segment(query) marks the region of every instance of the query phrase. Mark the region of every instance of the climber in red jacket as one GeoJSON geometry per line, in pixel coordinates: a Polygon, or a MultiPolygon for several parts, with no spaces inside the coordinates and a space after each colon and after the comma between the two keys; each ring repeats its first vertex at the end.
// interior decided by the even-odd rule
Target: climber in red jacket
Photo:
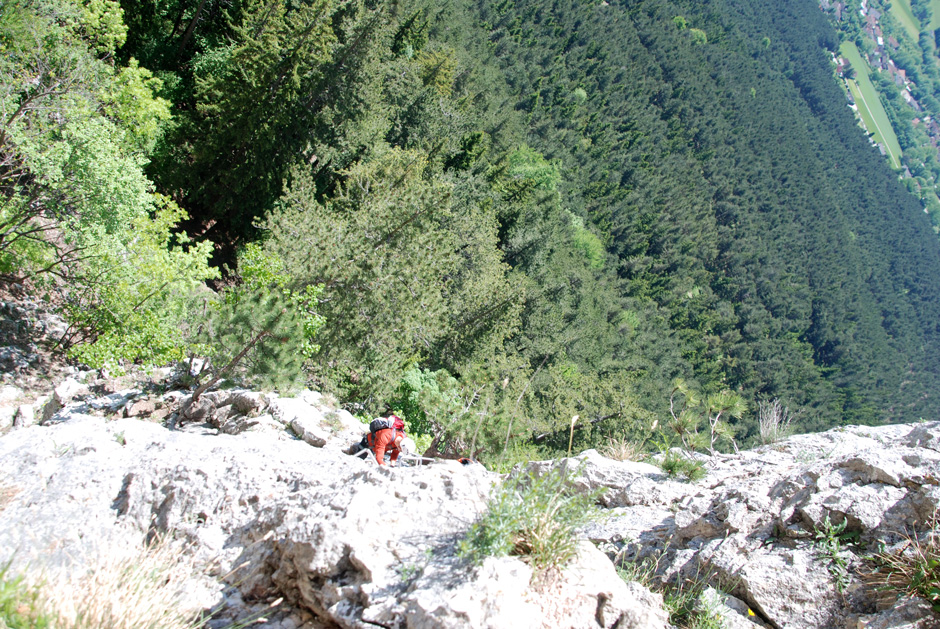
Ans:
{"type": "Polygon", "coordinates": [[[390,462],[394,467],[401,452],[401,442],[405,437],[403,420],[392,414],[389,419],[393,420],[393,427],[382,429],[368,435],[367,440],[369,447],[375,455],[376,460],[379,465],[384,465],[384,456],[387,451],[390,455],[390,462]]]}

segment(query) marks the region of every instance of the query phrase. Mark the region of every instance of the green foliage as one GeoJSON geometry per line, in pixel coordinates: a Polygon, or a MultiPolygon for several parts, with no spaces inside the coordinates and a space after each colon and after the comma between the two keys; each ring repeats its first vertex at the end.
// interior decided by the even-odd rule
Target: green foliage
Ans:
{"type": "Polygon", "coordinates": [[[216,8],[204,16],[187,5],[159,7],[164,21],[141,27],[154,29],[161,46],[152,54],[180,77],[184,107],[151,167],[158,185],[181,192],[180,202],[224,240],[227,254],[248,237],[256,236],[254,220],[264,218],[283,191],[283,185],[297,164],[313,165],[321,176],[320,183],[330,182],[389,130],[382,90],[386,74],[382,59],[395,26],[387,3],[318,1],[294,4],[277,0],[253,0],[224,11],[216,8]],[[191,30],[184,38],[194,44],[183,53],[178,36],[179,18],[189,12],[191,30]]]}
{"type": "Polygon", "coordinates": [[[561,568],[576,555],[578,542],[577,529],[595,517],[597,493],[578,493],[572,489],[563,470],[553,469],[539,476],[529,473],[509,478],[496,488],[488,503],[487,511],[471,527],[459,546],[460,555],[479,563],[487,556],[511,555],[520,557],[530,563],[537,572],[551,568],[561,568]]]}
{"type": "Polygon", "coordinates": [[[217,277],[217,270],[207,265],[212,243],[193,244],[183,235],[173,235],[172,231],[185,215],[179,207],[167,199],[155,198],[156,210],[153,216],[138,216],[116,235],[101,234],[91,255],[83,261],[82,275],[75,279],[72,292],[64,307],[64,313],[69,325],[69,355],[92,367],[114,366],[123,361],[160,365],[184,358],[197,335],[192,323],[197,313],[193,302],[204,280],[217,277]]]}
{"type": "Polygon", "coordinates": [[[618,574],[626,583],[637,582],[656,592],[662,593],[663,604],[669,615],[669,624],[682,629],[720,629],[725,626],[720,615],[714,608],[705,595],[715,575],[706,571],[698,571],[691,577],[674,576],[674,581],[664,581],[657,575],[659,556],[655,559],[650,556],[635,562],[622,561],[617,567],[618,574]]]}
{"type": "Polygon", "coordinates": [[[83,5],[79,28],[84,36],[88,40],[99,55],[110,55],[124,44],[127,34],[127,29],[123,20],[123,10],[117,0],[87,0],[83,5]]]}
{"type": "Polygon", "coordinates": [[[447,97],[451,95],[458,64],[454,50],[445,48],[441,49],[425,48],[414,58],[419,67],[419,75],[424,84],[430,87],[440,96],[447,97]]]}
{"type": "Polygon", "coordinates": [[[669,427],[679,438],[685,450],[690,454],[706,446],[713,455],[716,451],[716,444],[720,438],[734,444],[734,430],[722,417],[740,418],[748,408],[741,396],[728,390],[706,395],[696,391],[681,379],[677,379],[674,384],[673,394],[670,400],[670,412],[672,419],[669,427]],[[708,433],[700,432],[703,427],[707,427],[708,433]]]}
{"type": "Polygon", "coordinates": [[[408,429],[416,435],[439,435],[453,422],[462,418],[466,413],[460,398],[458,381],[444,370],[431,371],[414,367],[404,373],[395,395],[391,402],[393,408],[401,410],[401,416],[407,421],[408,429]]]}
{"type": "MultiPolygon", "coordinates": [[[[328,318],[306,372],[312,385],[373,409],[394,397],[405,372],[452,375],[464,417],[438,429],[449,447],[496,460],[535,445],[547,454],[605,442],[614,435],[641,439],[669,401],[675,377],[685,378],[701,403],[676,409],[677,434],[694,449],[729,447],[729,424],[741,442],[759,439],[758,418],[737,413],[726,390],[748,402],[779,398],[800,409],[799,431],[844,423],[900,421],[932,414],[940,401],[940,280],[940,249],[921,209],[859,131],[833,78],[828,53],[837,43],[823,13],[787,3],[726,2],[722,7],[669,0],[599,7],[595,2],[481,1],[442,4],[251,0],[224,8],[215,2],[124,0],[129,33],[119,61],[129,67],[132,56],[165,82],[160,96],[173,99],[174,118],[148,167],[158,186],[191,212],[185,227],[200,239],[221,236],[224,259],[265,229],[264,251],[282,260],[291,287],[323,284],[318,313],[328,318]]],[[[940,169],[914,131],[905,137],[915,193],[940,169]]],[[[936,82],[922,61],[929,41],[901,45],[925,92],[936,82]]],[[[59,118],[36,115],[24,135],[60,127],[59,118]]],[[[9,106],[38,89],[21,79],[9,106]]],[[[32,188],[4,197],[27,208],[32,188]]],[[[855,11],[842,15],[858,32],[862,22],[855,11]]],[[[132,147],[135,139],[121,132],[112,143],[132,147]]],[[[23,245],[21,258],[42,259],[23,245]]]]}
{"type": "Polygon", "coordinates": [[[200,391],[222,378],[238,378],[259,386],[288,390],[303,386],[306,376],[303,365],[321,349],[315,340],[326,319],[320,313],[319,298],[323,291],[322,285],[309,284],[293,289],[279,259],[254,243],[245,248],[240,258],[243,281],[222,292],[222,298],[213,302],[204,323],[205,329],[199,331],[198,338],[204,338],[203,350],[211,360],[211,379],[200,384],[200,391]]]}
{"type": "Polygon", "coordinates": [[[816,529],[815,534],[816,546],[820,554],[828,560],[828,569],[834,580],[839,592],[843,592],[850,583],[847,560],[844,555],[844,547],[846,543],[858,541],[859,535],[857,531],[846,532],[847,520],[845,519],[838,523],[833,523],[828,514],[820,527],[816,529]]]}
{"type": "Polygon", "coordinates": [[[606,252],[603,244],[600,239],[595,234],[585,227],[583,219],[569,212],[572,228],[574,232],[573,243],[575,249],[581,253],[586,259],[590,267],[594,269],[599,269],[603,267],[606,259],[606,252]]]}
{"type": "Polygon", "coordinates": [[[150,154],[163,133],[163,127],[171,119],[170,102],[154,95],[162,89],[163,81],[156,77],[148,70],[139,66],[135,59],[131,59],[128,65],[116,72],[114,79],[106,88],[101,97],[105,113],[118,121],[121,126],[127,130],[128,139],[132,141],[132,146],[144,154],[150,154]]]}
{"type": "Polygon", "coordinates": [[[555,191],[561,179],[560,163],[547,160],[538,152],[526,145],[524,145],[509,154],[507,161],[508,163],[506,171],[512,185],[519,190],[555,191]]]}
{"type": "Polygon", "coordinates": [[[43,629],[54,626],[53,619],[43,612],[38,591],[26,584],[21,576],[11,576],[9,570],[11,565],[8,563],[0,569],[0,625],[13,629],[43,629]]]}
{"type": "Polygon", "coordinates": [[[39,4],[13,3],[3,7],[3,41],[9,52],[0,66],[0,104],[7,122],[0,134],[0,153],[6,166],[0,173],[3,196],[0,205],[0,266],[9,278],[42,278],[52,274],[68,283],[63,312],[70,326],[65,342],[71,356],[94,366],[113,365],[123,360],[161,364],[182,357],[188,345],[186,334],[191,296],[203,281],[218,275],[208,264],[212,244],[191,242],[185,235],[173,233],[186,215],[174,202],[152,192],[152,185],[144,174],[142,154],[153,148],[162,125],[169,119],[169,103],[151,94],[160,84],[135,63],[117,69],[101,59],[123,43],[126,31],[121,20],[122,10],[116,2],[98,0],[80,5],[69,2],[39,4]]]}
{"type": "Polygon", "coordinates": [[[659,467],[671,478],[680,478],[690,482],[695,482],[703,478],[706,474],[705,468],[703,463],[693,458],[689,455],[678,451],[674,449],[670,449],[664,453],[658,463],[659,467]]]}
{"type": "Polygon", "coordinates": [[[299,171],[289,190],[266,225],[272,236],[264,245],[284,261],[286,272],[298,281],[324,283],[323,315],[331,322],[321,337],[322,348],[311,365],[315,376],[327,387],[361,397],[390,398],[404,372],[434,346],[438,360],[444,364],[474,350],[482,337],[488,343],[497,343],[511,329],[516,310],[514,292],[506,277],[506,269],[495,246],[495,234],[484,229],[488,222],[495,232],[491,217],[471,210],[458,213],[453,201],[453,186],[438,176],[425,177],[426,160],[420,152],[391,149],[367,163],[359,164],[346,172],[346,181],[326,205],[316,201],[313,181],[299,171]]]}
{"type": "Polygon", "coordinates": [[[0,214],[0,265],[18,278],[55,273],[63,276],[76,267],[82,249],[93,245],[100,232],[110,233],[149,210],[153,200],[139,159],[125,150],[126,130],[99,115],[98,94],[112,84],[112,67],[96,58],[85,41],[77,36],[73,29],[81,30],[81,8],[69,2],[34,5],[7,2],[1,9],[0,32],[6,52],[0,65],[0,108],[5,122],[0,132],[0,160],[5,165],[0,175],[0,187],[4,191],[0,214]]]}

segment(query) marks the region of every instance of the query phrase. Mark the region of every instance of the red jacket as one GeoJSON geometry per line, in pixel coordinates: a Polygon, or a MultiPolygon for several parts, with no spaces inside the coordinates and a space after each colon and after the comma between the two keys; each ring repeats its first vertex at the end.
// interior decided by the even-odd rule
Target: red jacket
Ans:
{"type": "Polygon", "coordinates": [[[400,446],[401,441],[404,437],[403,433],[393,429],[388,428],[377,431],[376,433],[368,435],[367,441],[375,455],[377,463],[384,466],[384,456],[387,450],[390,454],[390,460],[395,463],[401,451],[400,446]]]}

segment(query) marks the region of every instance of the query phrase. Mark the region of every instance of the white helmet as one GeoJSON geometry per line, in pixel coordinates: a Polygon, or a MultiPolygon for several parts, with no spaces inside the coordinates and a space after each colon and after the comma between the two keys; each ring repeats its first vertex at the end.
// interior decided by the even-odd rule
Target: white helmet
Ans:
{"type": "Polygon", "coordinates": [[[406,437],[402,439],[399,447],[401,451],[405,454],[414,454],[416,451],[416,445],[413,439],[406,437]]]}

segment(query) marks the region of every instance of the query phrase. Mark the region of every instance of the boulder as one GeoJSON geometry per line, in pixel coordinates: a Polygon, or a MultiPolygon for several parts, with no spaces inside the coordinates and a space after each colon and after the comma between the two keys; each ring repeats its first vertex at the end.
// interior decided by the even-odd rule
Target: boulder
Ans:
{"type": "Polygon", "coordinates": [[[150,400],[144,399],[130,403],[124,407],[124,417],[149,417],[155,412],[156,406],[154,402],[150,400]]]}
{"type": "Polygon", "coordinates": [[[20,399],[24,394],[23,390],[18,387],[10,385],[5,385],[0,388],[0,405],[7,405],[20,399]]]}
{"type": "Polygon", "coordinates": [[[54,416],[74,399],[80,396],[88,395],[89,391],[87,386],[70,377],[62,381],[54,390],[51,397],[42,408],[42,423],[51,421],[54,416]]]}
{"type": "Polygon", "coordinates": [[[232,397],[231,403],[234,408],[239,414],[246,415],[258,414],[265,406],[263,397],[259,392],[240,391],[232,397]]]}
{"type": "Polygon", "coordinates": [[[18,409],[15,407],[0,407],[0,432],[8,430],[15,426],[15,419],[18,409]]]}
{"type": "Polygon", "coordinates": [[[216,408],[215,400],[208,395],[204,395],[194,402],[191,397],[184,398],[180,402],[180,414],[181,420],[195,422],[207,422],[216,408]]]}
{"type": "Polygon", "coordinates": [[[34,405],[24,404],[16,407],[12,420],[13,426],[18,427],[23,427],[32,425],[36,422],[34,405]]]}
{"type": "Polygon", "coordinates": [[[901,599],[892,607],[879,613],[863,615],[852,619],[847,625],[850,629],[934,629],[940,625],[940,615],[933,611],[928,603],[922,599],[905,597],[901,599]]]}
{"type": "Polygon", "coordinates": [[[322,427],[321,419],[314,417],[297,416],[290,421],[290,426],[297,436],[309,444],[315,447],[324,447],[330,438],[330,434],[329,430],[322,427]]]}

